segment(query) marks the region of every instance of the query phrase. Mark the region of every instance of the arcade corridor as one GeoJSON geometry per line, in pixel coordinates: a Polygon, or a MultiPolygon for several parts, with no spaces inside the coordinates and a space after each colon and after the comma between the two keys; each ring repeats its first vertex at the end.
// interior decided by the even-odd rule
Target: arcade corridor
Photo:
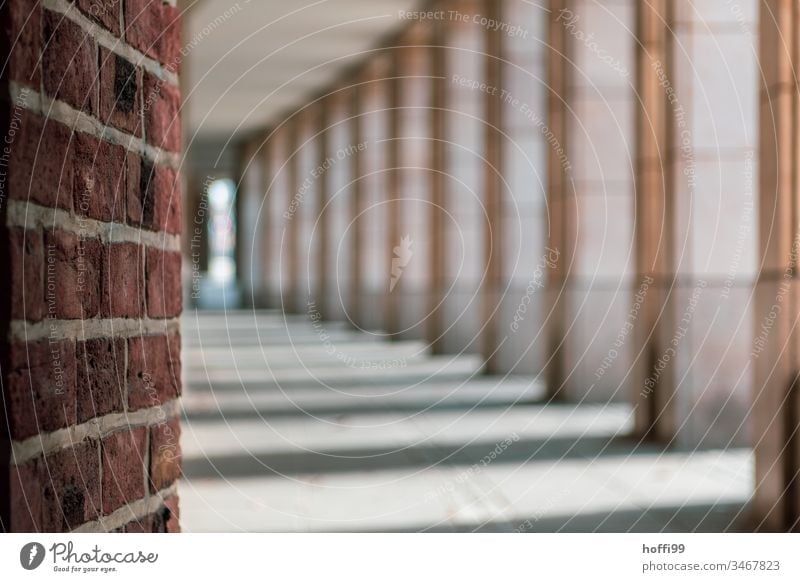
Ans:
{"type": "Polygon", "coordinates": [[[476,356],[432,356],[423,341],[389,342],[335,323],[324,326],[335,352],[320,344],[319,331],[306,318],[261,311],[185,314],[183,318],[185,375],[183,451],[184,479],[181,492],[184,531],[580,531],[739,531],[747,517],[746,504],[752,492],[752,456],[747,449],[669,450],[634,440],[631,408],[625,404],[548,403],[541,382],[529,376],[484,376],[476,356]],[[342,365],[339,353],[355,356],[349,365],[342,365]]]}
{"type": "Polygon", "coordinates": [[[16,532],[405,532],[409,531],[586,532],[800,532],[800,271],[800,4],[795,0],[99,0],[0,1],[0,45],[10,48],[0,79],[0,247],[11,281],[0,294],[0,379],[5,426],[0,444],[0,530],[16,532]]]}

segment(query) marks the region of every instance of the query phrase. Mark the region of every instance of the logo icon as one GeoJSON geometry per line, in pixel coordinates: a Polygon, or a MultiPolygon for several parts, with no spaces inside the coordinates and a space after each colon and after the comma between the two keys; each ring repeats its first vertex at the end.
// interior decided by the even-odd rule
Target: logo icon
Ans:
{"type": "Polygon", "coordinates": [[[45,557],[45,549],[42,544],[35,542],[30,542],[23,546],[20,552],[20,562],[23,568],[27,570],[33,570],[40,566],[45,557]]]}
{"type": "Polygon", "coordinates": [[[408,265],[413,255],[413,251],[411,249],[412,241],[409,235],[402,237],[399,245],[393,248],[393,252],[394,256],[391,261],[391,277],[389,291],[391,293],[399,281],[403,273],[403,269],[408,265]]]}

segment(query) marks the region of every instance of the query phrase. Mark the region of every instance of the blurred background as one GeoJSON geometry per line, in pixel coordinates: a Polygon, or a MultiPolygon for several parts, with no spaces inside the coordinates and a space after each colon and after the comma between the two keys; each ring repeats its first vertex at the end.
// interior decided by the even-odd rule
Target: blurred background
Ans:
{"type": "MultiPolygon", "coordinates": [[[[659,0],[498,0],[265,2],[201,0],[183,4],[181,64],[184,202],[184,393],[182,523],[186,531],[731,531],[759,527],[750,503],[760,483],[752,449],[771,424],[753,421],[760,312],[754,297],[764,258],[759,253],[759,174],[759,96],[770,75],[759,66],[759,1],[703,2],[659,0]]],[[[792,497],[796,459],[781,468],[785,494],[792,497]]],[[[795,522],[771,497],[781,528],[795,522]]]]}

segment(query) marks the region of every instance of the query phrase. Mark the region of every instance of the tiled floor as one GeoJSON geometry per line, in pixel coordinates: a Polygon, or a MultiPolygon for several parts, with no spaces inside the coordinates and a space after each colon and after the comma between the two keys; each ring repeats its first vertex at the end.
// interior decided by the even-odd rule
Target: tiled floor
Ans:
{"type": "Polygon", "coordinates": [[[184,531],[713,531],[743,528],[752,480],[752,456],[748,450],[667,452],[625,437],[631,428],[631,410],[623,404],[544,404],[541,386],[531,378],[483,376],[476,356],[430,357],[422,342],[383,342],[379,336],[349,330],[341,323],[314,324],[300,317],[264,312],[188,313],[183,321],[185,394],[183,443],[185,476],[180,487],[184,531]]]}

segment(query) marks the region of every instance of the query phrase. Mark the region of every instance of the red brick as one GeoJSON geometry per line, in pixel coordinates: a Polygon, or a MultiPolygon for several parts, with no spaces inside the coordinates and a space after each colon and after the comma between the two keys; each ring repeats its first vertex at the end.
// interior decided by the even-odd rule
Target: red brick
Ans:
{"type": "Polygon", "coordinates": [[[81,11],[91,19],[100,24],[105,28],[113,33],[117,36],[120,36],[120,0],[76,0],[76,4],[81,11]]]}
{"type": "Polygon", "coordinates": [[[77,415],[79,423],[113,412],[120,412],[124,411],[125,393],[125,340],[121,338],[96,338],[77,343],[77,415]]]}
{"type": "Polygon", "coordinates": [[[101,492],[100,481],[100,465],[97,441],[85,441],[50,455],[42,460],[41,473],[41,482],[43,490],[43,530],[49,532],[59,532],[68,531],[84,523],[98,518],[100,511],[101,492]]]}
{"type": "Polygon", "coordinates": [[[147,296],[148,315],[153,318],[177,317],[182,310],[181,269],[181,252],[167,252],[148,247],[146,260],[147,296]]]}
{"type": "Polygon", "coordinates": [[[39,477],[39,466],[37,460],[32,460],[18,466],[10,465],[10,506],[11,510],[10,525],[7,530],[13,532],[42,532],[42,489],[39,477]]]}
{"type": "Polygon", "coordinates": [[[165,517],[166,525],[166,533],[180,533],[181,530],[180,521],[179,500],[177,496],[172,496],[164,500],[165,507],[168,511],[168,513],[165,517]]]}
{"type": "Polygon", "coordinates": [[[151,74],[145,72],[143,78],[143,104],[146,134],[148,143],[166,150],[175,152],[179,151],[181,146],[180,95],[178,88],[170,83],[163,81],[151,74]]]}
{"type": "Polygon", "coordinates": [[[180,336],[160,336],[142,336],[129,339],[128,347],[128,401],[129,409],[133,410],[155,406],[173,399],[181,394],[180,336]]]}
{"type": "Polygon", "coordinates": [[[124,177],[124,162],[126,153],[123,147],[100,140],[88,134],[75,133],[74,152],[74,173],[75,177],[74,194],[74,207],[76,213],[106,222],[115,221],[124,223],[126,211],[123,203],[124,177]]]}
{"type": "Polygon", "coordinates": [[[103,469],[102,496],[103,500],[102,505],[104,514],[108,514],[124,505],[143,498],[145,491],[145,455],[146,427],[141,427],[130,431],[119,431],[103,439],[102,446],[103,469]]]}
{"type": "Polygon", "coordinates": [[[141,178],[142,160],[139,155],[129,151],[126,156],[126,197],[127,219],[130,224],[138,225],[142,224],[143,217],[142,208],[142,188],[147,188],[147,184],[142,185],[141,178]]]}
{"type": "Polygon", "coordinates": [[[45,92],[50,96],[63,101],[77,109],[93,114],[98,111],[97,102],[97,66],[98,60],[96,42],[79,25],[59,14],[45,10],[43,17],[43,31],[45,44],[43,54],[43,76],[45,92]]]}
{"type": "MultiPolygon", "coordinates": [[[[31,3],[26,0],[11,0],[7,2],[8,18],[0,18],[2,33],[8,38],[11,48],[7,66],[8,78],[39,90],[41,76],[40,57],[42,48],[41,9],[39,2],[31,3]]],[[[0,14],[4,11],[0,6],[0,14]]]]}
{"type": "Polygon", "coordinates": [[[178,418],[174,418],[158,424],[150,428],[150,490],[154,493],[166,488],[173,483],[181,476],[180,422],[178,418]]]}
{"type": "Polygon", "coordinates": [[[124,527],[125,533],[180,533],[179,514],[178,500],[177,496],[172,496],[164,501],[164,505],[157,511],[141,518],[128,522],[124,527]]]}
{"type": "Polygon", "coordinates": [[[41,432],[49,432],[74,424],[76,420],[76,360],[74,343],[70,340],[53,341],[52,346],[48,339],[35,342],[13,342],[9,348],[10,367],[8,378],[7,411],[12,439],[23,439],[41,432]]]}
{"type": "Polygon", "coordinates": [[[130,44],[144,53],[173,69],[178,58],[179,42],[179,13],[178,8],[164,4],[161,0],[126,0],[124,10],[125,37],[130,44]]]}
{"type": "Polygon", "coordinates": [[[12,136],[11,153],[11,162],[9,166],[9,198],[21,200],[29,200],[46,206],[67,209],[72,209],[72,191],[73,183],[71,133],[68,127],[55,121],[46,120],[26,110],[22,112],[20,124],[16,134],[12,136]]]}
{"type": "Polygon", "coordinates": [[[11,275],[11,318],[16,319],[26,319],[30,321],[40,321],[45,315],[44,291],[44,254],[42,236],[38,230],[29,230],[18,228],[10,228],[8,232],[9,240],[8,252],[11,275]]]}
{"type": "Polygon", "coordinates": [[[140,198],[142,205],[142,224],[150,229],[177,234],[181,233],[181,194],[180,179],[174,170],[158,165],[154,165],[144,162],[140,170],[140,198]]]}
{"type": "Polygon", "coordinates": [[[142,136],[142,71],[125,59],[101,47],[100,52],[100,119],[106,123],[122,130],[140,137],[142,136]]]}
{"type": "Polygon", "coordinates": [[[105,317],[141,317],[143,310],[144,291],[143,270],[144,252],[141,246],[131,243],[107,244],[103,268],[103,290],[101,311],[105,317]]]}
{"type": "Polygon", "coordinates": [[[97,239],[82,239],[76,234],[61,230],[46,230],[45,235],[45,299],[49,315],[61,319],[79,319],[92,318],[98,314],[100,305],[100,276],[103,257],[103,244],[97,239]]]}

